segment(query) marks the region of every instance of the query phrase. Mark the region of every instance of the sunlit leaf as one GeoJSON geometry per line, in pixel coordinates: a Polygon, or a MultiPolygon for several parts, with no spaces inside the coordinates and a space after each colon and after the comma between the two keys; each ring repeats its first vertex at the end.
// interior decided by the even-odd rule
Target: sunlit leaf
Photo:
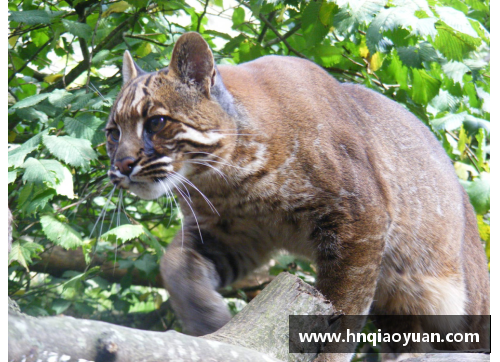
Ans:
{"type": "Polygon", "coordinates": [[[68,164],[77,167],[87,167],[90,161],[96,159],[97,155],[91,146],[90,141],[83,139],[74,138],[69,136],[44,136],[43,141],[45,145],[54,156],[68,164]]]}
{"type": "Polygon", "coordinates": [[[117,240],[122,242],[134,239],[138,237],[144,233],[144,229],[143,229],[142,225],[136,225],[128,224],[126,225],[122,225],[114,228],[102,235],[100,239],[107,240],[117,240]]]}
{"type": "Polygon", "coordinates": [[[83,244],[83,241],[79,233],[72,228],[69,224],[61,222],[51,215],[46,215],[39,218],[42,225],[42,229],[46,236],[50,240],[54,243],[63,247],[66,249],[73,249],[83,244]]]}

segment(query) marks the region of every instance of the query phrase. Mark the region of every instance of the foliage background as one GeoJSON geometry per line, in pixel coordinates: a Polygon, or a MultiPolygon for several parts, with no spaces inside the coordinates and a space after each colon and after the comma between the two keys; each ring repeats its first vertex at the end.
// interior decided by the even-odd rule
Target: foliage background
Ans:
{"type": "MultiPolygon", "coordinates": [[[[475,208],[480,232],[489,259],[490,65],[490,12],[488,0],[284,0],[190,0],[128,1],[82,0],[51,1],[45,0],[9,0],[9,62],[8,181],[9,206],[15,217],[14,242],[9,257],[9,295],[18,302],[24,312],[34,315],[68,314],[90,318],[108,319],[145,328],[180,328],[169,310],[166,293],[157,288],[158,261],[164,248],[181,225],[182,219],[172,200],[142,201],[129,194],[118,195],[108,183],[106,172],[109,166],[102,128],[122,82],[120,70],[123,52],[128,49],[142,68],[150,72],[167,66],[175,40],[185,31],[200,31],[211,46],[218,63],[236,64],[269,54],[291,55],[311,59],[341,81],[361,83],[404,105],[433,131],[447,152],[475,208]],[[148,325],[145,315],[152,316],[148,325]]],[[[285,268],[314,283],[314,266],[285,255],[277,258],[270,272],[277,273],[285,268]]],[[[241,290],[227,290],[228,302],[236,312],[243,304],[254,286],[241,290]]]]}

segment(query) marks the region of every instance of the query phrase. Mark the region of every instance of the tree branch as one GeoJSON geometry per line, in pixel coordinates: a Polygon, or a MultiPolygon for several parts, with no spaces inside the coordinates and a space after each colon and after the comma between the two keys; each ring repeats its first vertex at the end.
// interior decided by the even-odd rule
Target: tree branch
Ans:
{"type": "Polygon", "coordinates": [[[124,34],[123,36],[129,38],[131,38],[143,40],[154,44],[163,47],[168,47],[172,44],[165,44],[160,42],[153,39],[150,39],[144,36],[128,34],[124,34]]]}
{"type": "Polygon", "coordinates": [[[267,19],[261,12],[259,15],[259,19],[261,19],[276,35],[285,45],[289,50],[290,51],[300,57],[306,59],[308,59],[305,55],[298,51],[293,48],[287,41],[285,37],[281,35],[278,31],[267,19]]]}
{"type": "MultiPolygon", "coordinates": [[[[119,362],[140,361],[148,362],[157,361],[201,360],[230,361],[271,361],[288,360],[289,342],[288,338],[289,322],[289,315],[314,314],[334,314],[335,310],[318,291],[291,274],[282,273],[262,292],[222,329],[206,337],[194,337],[183,335],[174,331],[160,332],[143,331],[96,321],[75,319],[70,317],[51,317],[35,318],[26,316],[13,310],[9,310],[9,360],[19,361],[28,358],[41,361],[58,360],[63,355],[72,360],[84,359],[98,362],[109,361],[119,362]]],[[[309,361],[316,357],[314,353],[293,355],[303,361],[309,361]]]]}
{"type": "Polygon", "coordinates": [[[89,92],[90,75],[91,69],[91,65],[94,53],[95,37],[95,36],[97,32],[98,26],[102,16],[102,8],[103,0],[101,0],[99,4],[99,12],[92,36],[91,47],[92,50],[90,54],[87,58],[88,63],[87,80],[86,82],[87,92],[89,92]]]}
{"type": "MultiPolygon", "coordinates": [[[[266,33],[268,29],[268,25],[266,24],[265,23],[262,29],[262,30],[257,39],[257,42],[260,43],[262,42],[266,33]]],[[[268,19],[269,23],[274,17],[276,13],[276,10],[274,10],[269,13],[268,19]]]]}
{"type": "Polygon", "coordinates": [[[202,20],[205,15],[207,11],[207,8],[209,0],[206,0],[203,12],[202,13],[198,18],[197,28],[196,31],[199,32],[200,30],[202,20]]]}
{"type": "Polygon", "coordinates": [[[22,67],[17,70],[13,72],[13,74],[9,77],[8,82],[9,84],[14,78],[14,77],[28,66],[38,55],[53,39],[53,37],[50,38],[50,39],[39,48],[35,51],[35,52],[26,62],[22,67]]]}
{"type": "Polygon", "coordinates": [[[301,28],[301,24],[300,22],[294,25],[294,26],[280,38],[276,38],[271,40],[263,45],[264,48],[269,47],[278,43],[283,40],[280,39],[286,39],[292,35],[301,28]]]}
{"type": "MultiPolygon", "coordinates": [[[[99,51],[107,49],[107,50],[111,49],[117,45],[122,41],[120,34],[134,22],[139,16],[141,12],[138,12],[128,19],[119,25],[99,44],[94,48],[94,53],[98,53],[99,51]]],[[[83,60],[65,76],[67,84],[70,84],[87,69],[88,63],[84,60],[83,60]]],[[[61,80],[57,82],[46,88],[43,92],[50,92],[57,88],[61,88],[65,85],[61,80]]]]}

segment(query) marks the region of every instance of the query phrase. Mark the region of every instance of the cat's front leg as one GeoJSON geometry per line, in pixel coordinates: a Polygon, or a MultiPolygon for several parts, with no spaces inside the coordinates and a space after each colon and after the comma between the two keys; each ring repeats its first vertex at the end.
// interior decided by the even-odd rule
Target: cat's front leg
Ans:
{"type": "Polygon", "coordinates": [[[184,232],[177,235],[167,249],[162,259],[160,269],[164,285],[169,293],[169,299],[176,314],[182,322],[184,332],[196,336],[212,333],[220,328],[230,320],[231,315],[222,297],[216,290],[223,285],[224,275],[220,275],[221,270],[217,268],[214,261],[201,254],[197,246],[200,237],[197,230],[190,231],[188,227],[184,232]]]}
{"type": "MultiPolygon", "coordinates": [[[[353,315],[359,317],[347,318],[341,318],[340,327],[338,332],[342,332],[344,337],[347,336],[347,332],[356,334],[360,332],[365,322],[364,316],[368,315],[374,297],[381,264],[384,243],[382,239],[375,239],[365,238],[353,240],[340,240],[336,237],[331,239],[325,238],[317,244],[318,250],[317,264],[318,270],[317,288],[332,302],[336,309],[347,315],[353,315]]],[[[346,339],[346,343],[340,345],[329,344],[325,351],[331,353],[321,353],[315,361],[320,362],[347,362],[351,360],[357,342],[346,339]]]]}

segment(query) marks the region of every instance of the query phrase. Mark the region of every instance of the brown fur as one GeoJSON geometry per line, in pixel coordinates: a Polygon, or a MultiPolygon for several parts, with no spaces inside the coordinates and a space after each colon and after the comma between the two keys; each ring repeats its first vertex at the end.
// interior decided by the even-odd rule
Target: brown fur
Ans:
{"type": "MultiPolygon", "coordinates": [[[[489,284],[484,253],[479,238],[473,210],[464,191],[458,182],[449,159],[431,132],[411,114],[393,101],[361,86],[339,83],[316,65],[306,60],[290,57],[268,56],[237,66],[214,66],[212,54],[205,41],[195,32],[180,37],[174,49],[170,68],[146,74],[135,65],[127,52],[124,58],[125,84],[111,113],[107,130],[120,129],[120,141],[108,137],[108,151],[112,160],[111,179],[118,185],[146,198],[154,198],[171,191],[176,191],[184,216],[184,232],[176,236],[163,258],[161,271],[173,305],[189,333],[198,335],[213,332],[231,317],[216,289],[242,277],[269,259],[274,252],[283,249],[309,258],[317,264],[318,278],[317,287],[345,314],[367,314],[371,308],[380,314],[489,314],[489,284]],[[158,132],[147,134],[154,116],[164,116],[165,126],[158,132]],[[215,213],[201,193],[214,205],[215,213]]],[[[344,360],[349,357],[339,355],[331,358],[344,360]]]]}

